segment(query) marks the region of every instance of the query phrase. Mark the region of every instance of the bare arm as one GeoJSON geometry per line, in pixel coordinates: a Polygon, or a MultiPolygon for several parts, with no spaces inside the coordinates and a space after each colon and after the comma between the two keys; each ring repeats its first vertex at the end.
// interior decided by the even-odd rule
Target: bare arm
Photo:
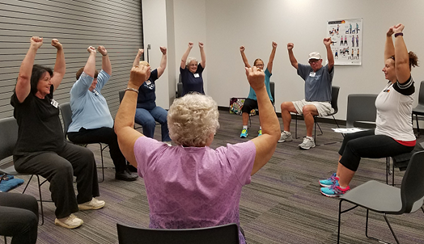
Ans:
{"type": "Polygon", "coordinates": [[[199,42],[199,45],[201,57],[201,61],[200,63],[203,69],[205,68],[206,62],[206,57],[204,49],[204,44],[201,42],[199,42]]]}
{"type": "Polygon", "coordinates": [[[277,142],[280,136],[280,126],[273,106],[268,96],[266,88],[264,83],[264,79],[265,75],[263,71],[259,71],[255,66],[250,68],[245,68],[248,81],[249,81],[250,85],[254,90],[257,96],[258,108],[261,112],[259,114],[259,118],[261,122],[262,129],[263,135],[255,138],[251,140],[255,145],[256,149],[256,153],[255,160],[252,170],[251,175],[253,175],[260,169],[269,161],[273,154],[276,148],[277,142]]]}
{"type": "Polygon", "coordinates": [[[104,71],[111,76],[112,74],[112,68],[110,59],[108,55],[107,49],[103,46],[99,46],[97,50],[98,50],[98,52],[102,54],[102,70],[104,71]]]}
{"type": "Polygon", "coordinates": [[[144,52],[144,49],[139,49],[133,63],[133,67],[138,66],[140,61],[140,59],[144,52]]]}
{"type": "Polygon", "coordinates": [[[56,60],[54,68],[53,77],[51,78],[51,82],[54,86],[54,90],[56,90],[60,84],[66,72],[66,65],[64,53],[62,44],[56,39],[52,39],[51,45],[55,47],[57,50],[56,60]]]}
{"type": "Polygon", "coordinates": [[[90,46],[87,49],[87,50],[90,54],[85,66],[84,67],[84,73],[94,78],[95,72],[95,60],[96,50],[94,47],[90,46]]]}
{"type": "Polygon", "coordinates": [[[272,42],[272,49],[269,59],[267,66],[268,71],[271,73],[272,73],[272,71],[273,63],[276,51],[277,45],[277,43],[276,42],[272,42]]]}
{"type": "Polygon", "coordinates": [[[384,54],[384,62],[388,59],[394,56],[395,54],[395,50],[392,38],[393,33],[393,27],[390,27],[386,34],[386,38],[384,54]]]}
{"type": "Polygon", "coordinates": [[[160,64],[161,65],[157,68],[158,78],[162,75],[165,70],[167,61],[167,54],[166,56],[167,48],[165,47],[160,47],[161,53],[162,51],[162,56],[160,64]]]}
{"type": "Polygon", "coordinates": [[[248,64],[248,60],[245,54],[245,47],[243,46],[241,46],[240,49],[241,56],[244,63],[245,67],[249,68],[251,67],[249,63],[248,64]]]}
{"type": "Polygon", "coordinates": [[[24,59],[21,64],[15,89],[16,96],[20,103],[22,103],[30,93],[31,87],[30,81],[36,53],[38,49],[42,46],[43,42],[43,38],[40,38],[35,36],[30,38],[30,47],[24,59]]]}
{"type": "MultiPolygon", "coordinates": [[[[395,63],[396,75],[398,82],[402,84],[406,82],[410,77],[409,56],[406,45],[404,41],[403,35],[399,35],[395,37],[395,63]]],[[[405,25],[399,24],[393,27],[394,33],[402,33],[404,26],[405,25]]]]}
{"type": "Polygon", "coordinates": [[[185,69],[186,65],[186,61],[191,50],[193,46],[193,43],[191,42],[189,42],[187,50],[185,52],[182,57],[180,67],[183,69],[185,69]]]}
{"type": "MultiPolygon", "coordinates": [[[[134,123],[135,113],[137,105],[137,101],[138,93],[132,90],[128,90],[124,95],[115,118],[115,123],[114,128],[116,135],[117,133],[119,148],[120,146],[121,151],[127,160],[135,167],[137,167],[137,163],[135,158],[134,149],[134,145],[136,141],[142,134],[134,129],[134,123]]],[[[140,67],[137,63],[137,66],[135,66],[131,69],[130,78],[128,84],[128,88],[132,88],[139,91],[139,87],[149,78],[150,74],[150,67],[142,65],[140,67]]]]}
{"type": "Polygon", "coordinates": [[[290,62],[293,67],[297,69],[298,69],[298,63],[293,53],[294,44],[292,43],[288,43],[287,46],[289,57],[290,62]]]}
{"type": "Polygon", "coordinates": [[[333,70],[334,64],[334,58],[333,53],[331,49],[331,38],[324,38],[324,40],[323,41],[326,48],[327,54],[328,64],[328,68],[331,73],[332,68],[333,70]]]}

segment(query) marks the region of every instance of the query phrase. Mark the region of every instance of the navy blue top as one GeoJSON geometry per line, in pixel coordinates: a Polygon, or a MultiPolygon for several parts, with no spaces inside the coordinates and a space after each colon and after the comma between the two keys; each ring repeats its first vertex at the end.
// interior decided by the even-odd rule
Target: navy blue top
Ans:
{"type": "Polygon", "coordinates": [[[183,96],[188,93],[193,92],[197,92],[203,94],[204,94],[202,73],[204,69],[199,62],[197,69],[195,73],[190,72],[187,68],[182,69],[180,66],[181,79],[183,84],[183,90],[182,94],[183,96]]]}
{"type": "Polygon", "coordinates": [[[156,69],[151,72],[149,79],[142,84],[139,88],[139,92],[137,102],[137,108],[143,108],[149,110],[150,110],[156,107],[156,103],[155,102],[156,98],[155,91],[155,82],[158,78],[158,74],[157,69],[156,69]]]}

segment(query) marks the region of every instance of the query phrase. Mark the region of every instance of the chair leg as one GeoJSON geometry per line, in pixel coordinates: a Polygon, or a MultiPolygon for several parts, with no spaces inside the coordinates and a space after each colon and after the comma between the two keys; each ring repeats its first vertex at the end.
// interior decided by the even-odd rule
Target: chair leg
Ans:
{"type": "Polygon", "coordinates": [[[297,114],[295,114],[295,139],[299,138],[297,136],[297,114]]]}
{"type": "Polygon", "coordinates": [[[5,235],[4,238],[4,243],[7,244],[7,239],[5,235]]]}
{"type": "Polygon", "coordinates": [[[390,184],[388,183],[388,179],[390,172],[390,158],[388,157],[386,157],[386,184],[390,184]]]}
{"type": "Polygon", "coordinates": [[[101,158],[102,168],[102,180],[98,182],[100,183],[104,181],[104,162],[103,155],[103,151],[106,147],[105,145],[104,149],[101,143],[99,143],[100,147],[101,158]]]}
{"type": "MultiPolygon", "coordinates": [[[[369,213],[369,209],[367,209],[366,218],[366,228],[365,233],[366,237],[370,239],[375,240],[381,243],[389,243],[387,242],[382,240],[374,237],[369,236],[368,233],[368,227],[369,213]]],[[[383,216],[387,224],[388,225],[391,232],[394,237],[397,244],[399,244],[399,242],[389,222],[385,213],[384,216],[383,216]]]]}
{"type": "Polygon", "coordinates": [[[417,126],[417,137],[419,137],[420,132],[419,125],[418,116],[419,115],[415,114],[417,126]]]}
{"type": "Polygon", "coordinates": [[[387,218],[386,214],[384,214],[384,218],[387,224],[388,225],[391,232],[396,241],[397,244],[399,244],[399,242],[390,224],[387,218]]]}
{"type": "Polygon", "coordinates": [[[41,212],[42,220],[41,225],[45,224],[44,223],[44,217],[43,204],[41,191],[41,187],[44,182],[40,184],[40,179],[38,175],[35,176],[37,176],[37,180],[39,193],[39,197],[41,212]]]}
{"type": "Polygon", "coordinates": [[[340,240],[340,236],[341,220],[341,213],[342,215],[341,209],[342,201],[344,200],[340,200],[339,205],[338,221],[338,229],[337,240],[337,244],[338,244],[340,240]]]}

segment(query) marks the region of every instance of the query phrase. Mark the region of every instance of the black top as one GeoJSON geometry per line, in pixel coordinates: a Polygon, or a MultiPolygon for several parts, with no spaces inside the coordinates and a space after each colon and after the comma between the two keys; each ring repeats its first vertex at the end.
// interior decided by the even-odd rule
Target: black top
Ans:
{"type": "Polygon", "coordinates": [[[56,152],[62,149],[65,144],[65,141],[62,126],[59,116],[59,105],[53,98],[53,85],[50,89],[50,94],[46,95],[44,99],[41,99],[30,93],[22,103],[20,103],[15,92],[11,98],[11,104],[14,108],[14,116],[16,119],[19,126],[18,135],[18,139],[14,151],[14,155],[23,155],[36,152],[45,151],[54,151],[56,152]]]}

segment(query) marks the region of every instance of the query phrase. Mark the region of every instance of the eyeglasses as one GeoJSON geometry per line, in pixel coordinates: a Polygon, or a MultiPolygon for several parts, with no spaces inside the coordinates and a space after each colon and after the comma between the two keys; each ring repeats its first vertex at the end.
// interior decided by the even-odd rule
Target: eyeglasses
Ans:
{"type": "Polygon", "coordinates": [[[319,62],[321,59],[312,59],[308,61],[309,63],[310,64],[319,62]]]}

